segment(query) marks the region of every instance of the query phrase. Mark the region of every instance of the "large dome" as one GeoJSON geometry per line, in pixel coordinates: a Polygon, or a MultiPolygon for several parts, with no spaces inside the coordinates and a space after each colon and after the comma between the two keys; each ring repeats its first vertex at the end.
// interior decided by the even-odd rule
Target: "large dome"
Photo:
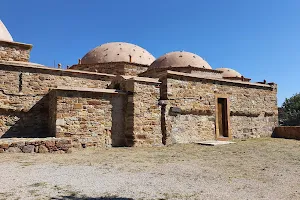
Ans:
{"type": "Polygon", "coordinates": [[[128,43],[122,42],[110,42],[112,43],[107,43],[97,47],[90,51],[82,58],[81,63],[84,64],[104,63],[111,62],[129,62],[146,65],[150,65],[155,59],[153,55],[151,54],[146,50],[136,45],[128,43]]]}
{"type": "Polygon", "coordinates": [[[232,69],[228,68],[217,68],[219,69],[215,69],[223,72],[222,74],[223,78],[228,78],[239,77],[239,79],[242,75],[238,72],[232,69]]]}
{"type": "Polygon", "coordinates": [[[13,42],[13,39],[9,32],[5,26],[0,19],[0,41],[4,41],[13,42]]]}
{"type": "Polygon", "coordinates": [[[171,52],[164,55],[160,57],[156,60],[150,65],[149,69],[158,68],[178,67],[185,67],[189,66],[207,69],[212,69],[210,65],[203,59],[199,56],[195,54],[188,52],[176,51],[178,52],[171,52]]]}

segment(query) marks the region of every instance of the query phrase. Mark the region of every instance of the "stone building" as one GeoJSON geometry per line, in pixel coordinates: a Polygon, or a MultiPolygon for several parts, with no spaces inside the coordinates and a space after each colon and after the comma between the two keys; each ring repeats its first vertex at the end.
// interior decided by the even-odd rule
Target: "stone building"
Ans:
{"type": "Polygon", "coordinates": [[[88,52],[78,63],[66,69],[46,67],[42,65],[29,62],[30,52],[33,45],[15,42],[0,20],[0,139],[13,138],[42,138],[68,139],[70,146],[104,146],[153,146],[178,143],[194,143],[206,140],[230,140],[234,138],[246,138],[271,135],[278,122],[277,97],[277,87],[276,83],[258,82],[254,83],[233,69],[225,68],[213,69],[206,61],[196,54],[185,52],[174,52],[168,53],[156,59],[146,50],[136,45],[122,42],[114,42],[101,45],[88,52]]]}

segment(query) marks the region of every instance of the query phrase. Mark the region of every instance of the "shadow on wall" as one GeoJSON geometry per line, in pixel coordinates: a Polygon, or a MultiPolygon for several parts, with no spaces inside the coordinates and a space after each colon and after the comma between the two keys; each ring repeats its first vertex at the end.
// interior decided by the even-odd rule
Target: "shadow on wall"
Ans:
{"type": "Polygon", "coordinates": [[[133,200],[132,198],[116,197],[117,196],[105,197],[100,197],[94,198],[88,197],[84,197],[68,196],[63,196],[59,197],[55,197],[50,199],[53,200],[133,200]]]}
{"type": "Polygon", "coordinates": [[[114,101],[113,103],[112,118],[113,122],[112,123],[112,146],[115,147],[133,147],[135,143],[134,130],[134,109],[133,96],[133,92],[131,92],[127,91],[126,87],[123,85],[118,81],[114,82],[112,82],[108,87],[108,89],[113,89],[121,91],[127,93],[125,98],[123,100],[123,110],[122,114],[123,120],[122,118],[123,127],[122,140],[116,138],[119,138],[115,136],[117,131],[118,124],[120,124],[120,118],[118,105],[116,108],[114,101]]]}
{"type": "Polygon", "coordinates": [[[41,137],[39,138],[47,137],[51,137],[49,131],[48,125],[49,111],[49,95],[46,95],[36,103],[30,110],[26,111],[22,111],[8,110],[0,109],[0,116],[4,116],[5,120],[5,126],[11,126],[0,138],[13,138],[11,137],[20,138],[32,138],[41,137]]]}
{"type": "Polygon", "coordinates": [[[112,108],[111,114],[112,120],[112,125],[111,129],[112,135],[111,133],[112,145],[114,147],[122,147],[126,146],[126,139],[124,131],[125,129],[125,106],[124,108],[125,102],[123,101],[125,101],[124,97],[120,95],[120,96],[113,97],[111,100],[112,108]]]}
{"type": "Polygon", "coordinates": [[[134,104],[132,98],[133,100],[133,95],[132,93],[128,93],[127,99],[125,102],[126,107],[125,114],[125,127],[124,131],[125,137],[125,146],[128,147],[132,147],[135,145],[134,128],[134,104]]]}
{"type": "MultiPolygon", "coordinates": [[[[34,105],[30,110],[26,111],[22,110],[18,111],[11,109],[0,109],[0,115],[3,122],[2,126],[4,133],[0,138],[36,138],[55,137],[55,135],[51,135],[49,124],[50,117],[49,112],[49,94],[47,94],[34,105]],[[5,127],[7,127],[8,131],[5,131],[5,127]]],[[[130,106],[126,109],[127,98],[121,95],[112,98],[111,102],[112,106],[112,110],[111,114],[112,116],[111,139],[113,147],[123,147],[125,146],[130,147],[134,145],[133,126],[133,103],[129,104],[130,106]],[[129,116],[130,120],[126,120],[125,115],[129,116]]]]}

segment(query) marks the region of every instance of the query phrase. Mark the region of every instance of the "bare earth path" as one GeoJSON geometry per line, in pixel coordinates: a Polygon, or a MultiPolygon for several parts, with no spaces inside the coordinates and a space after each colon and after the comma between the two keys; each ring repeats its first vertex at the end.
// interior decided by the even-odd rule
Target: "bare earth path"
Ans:
{"type": "Polygon", "coordinates": [[[290,199],[300,199],[300,140],[268,139],[243,140],[233,144],[220,146],[178,145],[167,147],[145,148],[133,148],[91,149],[78,151],[71,154],[0,154],[0,199],[112,199],[116,200],[139,199],[290,199]]]}

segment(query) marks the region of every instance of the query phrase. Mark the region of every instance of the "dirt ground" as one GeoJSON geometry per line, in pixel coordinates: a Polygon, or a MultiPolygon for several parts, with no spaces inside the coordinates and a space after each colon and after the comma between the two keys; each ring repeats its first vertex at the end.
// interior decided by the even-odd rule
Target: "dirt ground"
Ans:
{"type": "Polygon", "coordinates": [[[105,199],[121,200],[138,199],[275,199],[300,199],[300,141],[280,139],[263,138],[244,141],[239,141],[235,144],[216,146],[204,146],[195,144],[148,148],[121,148],[99,149],[86,149],[67,154],[12,154],[6,153],[0,154],[0,199],[105,199]]]}

